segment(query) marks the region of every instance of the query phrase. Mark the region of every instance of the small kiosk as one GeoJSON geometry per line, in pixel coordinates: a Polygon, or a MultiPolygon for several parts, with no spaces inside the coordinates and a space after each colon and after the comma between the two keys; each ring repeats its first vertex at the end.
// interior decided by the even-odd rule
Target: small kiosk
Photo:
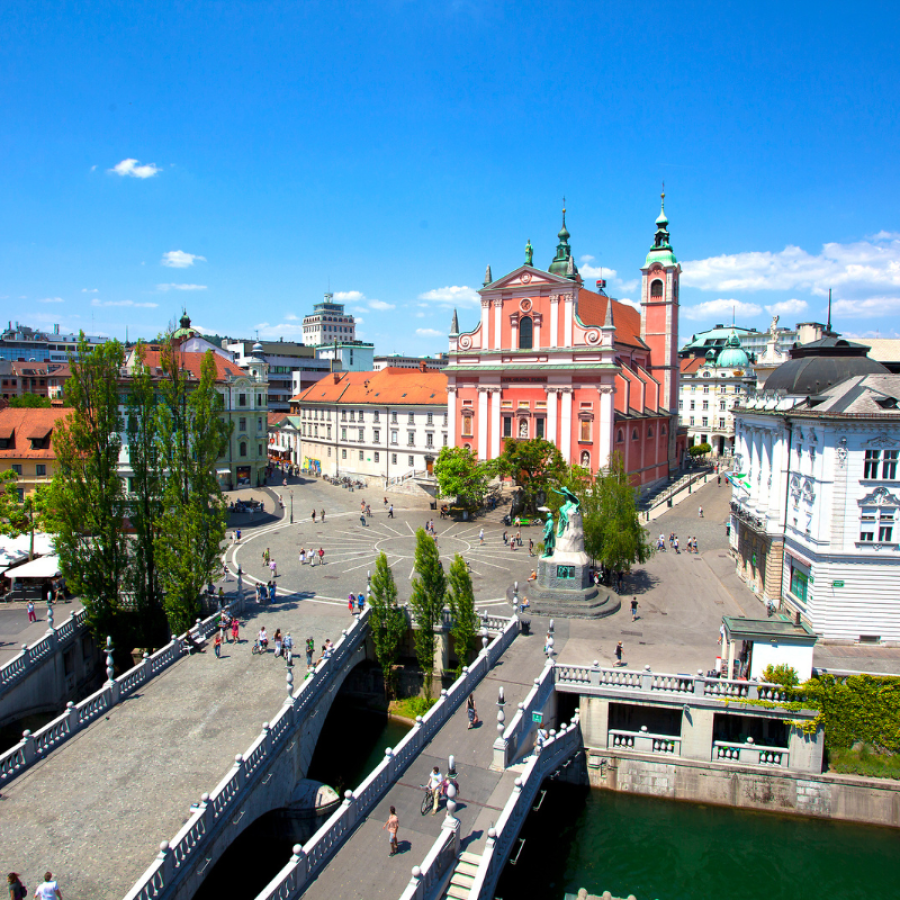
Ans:
{"type": "Polygon", "coordinates": [[[765,669],[770,665],[786,664],[795,670],[801,683],[809,679],[812,674],[814,646],[818,637],[808,625],[782,616],[760,619],[724,616],[721,634],[721,668],[726,678],[742,678],[760,680],[765,669]]]}

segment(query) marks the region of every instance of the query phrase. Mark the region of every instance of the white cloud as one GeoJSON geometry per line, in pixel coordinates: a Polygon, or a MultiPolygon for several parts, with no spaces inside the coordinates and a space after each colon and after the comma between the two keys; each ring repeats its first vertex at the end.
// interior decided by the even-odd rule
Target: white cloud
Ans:
{"type": "MultiPolygon", "coordinates": [[[[355,325],[359,326],[365,323],[365,319],[361,317],[356,316],[354,319],[355,325]]],[[[361,337],[360,333],[357,333],[357,337],[361,337]]]]}
{"type": "Polygon", "coordinates": [[[467,304],[475,304],[480,302],[480,298],[475,290],[466,286],[446,286],[442,288],[433,289],[419,295],[419,299],[429,301],[448,306],[467,304]]]}
{"type": "Polygon", "coordinates": [[[640,302],[632,300],[629,298],[622,298],[619,302],[629,306],[639,311],[641,310],[640,302]]]}
{"type": "Polygon", "coordinates": [[[416,319],[417,318],[425,318],[426,314],[423,312],[419,312],[415,314],[416,319]]]}
{"type": "Polygon", "coordinates": [[[85,289],[81,289],[81,293],[89,293],[93,294],[98,293],[98,289],[94,288],[95,289],[91,289],[83,288],[85,289]]]}
{"type": "Polygon", "coordinates": [[[115,301],[102,301],[96,298],[92,300],[91,305],[95,307],[122,307],[145,308],[157,308],[159,304],[150,302],[141,303],[137,303],[131,300],[115,301]]]}
{"type": "MultiPolygon", "coordinates": [[[[592,280],[603,279],[607,281],[608,290],[613,293],[629,293],[636,290],[640,282],[638,278],[623,280],[618,276],[617,270],[603,266],[594,266],[590,264],[595,258],[590,254],[580,256],[579,271],[586,283],[592,280]]],[[[593,288],[593,284],[587,284],[588,288],[593,288]]]]}
{"type": "Polygon", "coordinates": [[[287,321],[298,321],[299,317],[293,314],[288,314],[284,316],[287,321]]]}
{"type": "Polygon", "coordinates": [[[353,290],[351,291],[344,291],[334,292],[333,296],[335,301],[342,302],[350,302],[362,300],[364,299],[364,294],[359,291],[353,290]]]}
{"type": "Polygon", "coordinates": [[[806,301],[795,298],[769,305],[764,308],[772,315],[793,315],[803,313],[810,307],[806,301]]]}
{"type": "Polygon", "coordinates": [[[375,299],[367,301],[370,309],[378,311],[384,311],[396,309],[396,305],[388,303],[380,300],[375,299]]]}
{"type": "Polygon", "coordinates": [[[858,300],[838,300],[833,302],[833,316],[871,317],[900,314],[900,297],[888,297],[880,296],[858,300]]]}
{"type": "Polygon", "coordinates": [[[882,230],[873,235],[868,236],[868,240],[875,242],[888,241],[894,241],[900,239],[900,233],[896,232],[891,232],[884,230],[882,230]]]}
{"type": "Polygon", "coordinates": [[[439,337],[446,336],[446,333],[434,329],[428,328],[417,328],[415,334],[425,337],[439,337]]]}
{"type": "Polygon", "coordinates": [[[718,299],[690,306],[681,306],[681,313],[685,318],[693,320],[700,320],[718,317],[730,316],[734,310],[735,316],[746,317],[759,315],[762,311],[762,307],[756,304],[744,302],[732,299],[718,299]]]}
{"type": "Polygon", "coordinates": [[[146,179],[154,176],[163,170],[154,164],[148,164],[140,165],[137,159],[129,158],[123,160],[108,171],[124,177],[135,177],[141,179],[146,179]]]}
{"type": "Polygon", "coordinates": [[[845,299],[866,299],[874,293],[895,292],[900,296],[900,238],[888,232],[879,232],[873,239],[844,244],[826,243],[819,254],[811,254],[798,247],[790,245],[780,252],[745,252],[683,263],[682,285],[699,289],[725,292],[769,290],[804,290],[823,297],[831,287],[845,299]]]}
{"type": "Polygon", "coordinates": [[[160,264],[164,266],[175,268],[185,268],[193,266],[196,261],[207,261],[204,256],[192,254],[179,250],[167,252],[163,254],[160,264]]]}
{"type": "Polygon", "coordinates": [[[162,291],[176,290],[183,291],[191,291],[206,290],[208,286],[204,285],[183,283],[168,283],[164,284],[159,284],[156,286],[157,290],[162,291]]]}
{"type": "Polygon", "coordinates": [[[57,297],[49,297],[47,298],[39,299],[38,302],[47,304],[54,303],[62,303],[64,302],[63,298],[57,297]]]}

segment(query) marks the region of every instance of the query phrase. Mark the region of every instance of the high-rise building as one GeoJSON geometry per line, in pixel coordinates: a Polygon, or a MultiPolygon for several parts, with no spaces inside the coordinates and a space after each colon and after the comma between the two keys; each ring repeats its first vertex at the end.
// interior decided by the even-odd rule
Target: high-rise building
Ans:
{"type": "MultiPolygon", "coordinates": [[[[77,355],[79,335],[72,333],[60,333],[60,325],[54,325],[52,332],[41,331],[18,323],[9,322],[8,326],[0,335],[0,359],[25,362],[53,362],[66,363],[70,353],[77,355]]],[[[92,345],[105,343],[109,338],[103,336],[93,336],[85,335],[86,342],[92,345]]]]}
{"type": "Polygon", "coordinates": [[[313,313],[304,317],[303,322],[303,335],[304,343],[314,347],[323,344],[337,342],[353,342],[356,338],[354,317],[344,312],[344,304],[334,302],[332,293],[325,293],[323,302],[314,305],[313,313]]]}

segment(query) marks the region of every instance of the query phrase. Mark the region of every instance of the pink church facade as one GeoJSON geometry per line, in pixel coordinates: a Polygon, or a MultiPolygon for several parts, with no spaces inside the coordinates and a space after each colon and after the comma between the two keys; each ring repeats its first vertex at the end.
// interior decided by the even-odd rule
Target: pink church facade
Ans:
{"type": "Polygon", "coordinates": [[[481,295],[481,320],[471,332],[459,333],[455,315],[450,337],[450,360],[447,367],[449,444],[470,448],[480,460],[500,456],[506,438],[544,438],[556,444],[569,464],[579,464],[595,473],[607,465],[612,452],[621,452],[634,484],[648,485],[664,477],[677,466],[676,437],[678,417],[678,289],[681,269],[670,246],[664,211],[657,220],[656,238],[641,272],[641,311],[607,296],[599,282],[597,292],[586,289],[572,257],[564,218],[556,255],[547,272],[533,267],[529,242],[524,265],[494,281],[489,268],[481,295]]]}

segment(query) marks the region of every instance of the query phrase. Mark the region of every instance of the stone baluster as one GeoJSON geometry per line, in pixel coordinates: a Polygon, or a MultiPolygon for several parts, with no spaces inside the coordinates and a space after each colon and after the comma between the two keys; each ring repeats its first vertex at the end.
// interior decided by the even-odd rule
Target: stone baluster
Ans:
{"type": "Polygon", "coordinates": [[[31,652],[27,644],[21,644],[23,668],[26,669],[28,668],[32,661],[31,656],[31,652]]]}
{"type": "Polygon", "coordinates": [[[344,794],[343,807],[345,811],[345,827],[348,832],[356,824],[358,811],[356,806],[355,799],[351,790],[346,790],[344,794]]]}
{"type": "Polygon", "coordinates": [[[418,900],[424,896],[424,884],[422,872],[419,866],[413,866],[411,872],[412,877],[408,885],[414,887],[415,891],[414,896],[418,900]]]}
{"type": "Polygon", "coordinates": [[[295,844],[292,849],[291,863],[295,868],[295,880],[293,886],[295,890],[301,889],[304,885],[308,875],[309,867],[307,855],[301,844],[295,844]]]}
{"type": "Polygon", "coordinates": [[[646,665],[640,677],[641,679],[641,690],[650,691],[652,687],[653,676],[649,665],[646,665]]]}
{"type": "Polygon", "coordinates": [[[600,666],[598,660],[594,660],[589,675],[589,683],[593,686],[599,686],[601,682],[600,679],[600,666]]]}
{"type": "Polygon", "coordinates": [[[246,783],[246,774],[244,762],[244,758],[242,754],[235,754],[235,778],[237,789],[237,791],[241,791],[244,787],[246,783]]]}
{"type": "Polygon", "coordinates": [[[22,735],[22,739],[21,743],[25,765],[30,765],[37,758],[36,743],[34,736],[30,730],[25,730],[22,735]]]}
{"type": "Polygon", "coordinates": [[[174,855],[169,845],[169,841],[162,841],[159,846],[160,850],[156,860],[160,863],[159,870],[162,877],[162,885],[167,888],[171,883],[175,874],[175,862],[174,855]]]}
{"type": "Polygon", "coordinates": [[[294,674],[292,669],[288,669],[286,675],[286,687],[287,695],[284,702],[286,704],[293,704],[293,688],[294,674]]]}
{"type": "Polygon", "coordinates": [[[205,832],[208,834],[213,827],[215,814],[213,804],[210,803],[210,796],[208,792],[204,792],[201,796],[201,801],[199,807],[203,813],[203,818],[205,826],[205,832]]]}
{"type": "Polygon", "coordinates": [[[142,661],[144,672],[143,680],[146,681],[150,680],[152,676],[152,663],[149,652],[145,651],[142,657],[142,661]]]}
{"type": "Polygon", "coordinates": [[[109,692],[109,706],[111,707],[117,704],[120,698],[120,684],[115,680],[114,655],[114,650],[111,636],[108,636],[105,650],[106,654],[106,668],[107,680],[106,685],[109,692]]]}
{"type": "Polygon", "coordinates": [[[266,758],[271,757],[272,753],[272,741],[270,723],[267,721],[262,724],[263,745],[266,758]]]}
{"type": "Polygon", "coordinates": [[[699,696],[703,696],[705,687],[705,681],[704,674],[702,669],[698,669],[697,674],[692,681],[692,690],[695,695],[699,696]]]}
{"type": "Polygon", "coordinates": [[[68,729],[70,735],[74,734],[79,730],[78,717],[78,711],[74,702],[70,701],[66,705],[66,710],[68,729]]]}

